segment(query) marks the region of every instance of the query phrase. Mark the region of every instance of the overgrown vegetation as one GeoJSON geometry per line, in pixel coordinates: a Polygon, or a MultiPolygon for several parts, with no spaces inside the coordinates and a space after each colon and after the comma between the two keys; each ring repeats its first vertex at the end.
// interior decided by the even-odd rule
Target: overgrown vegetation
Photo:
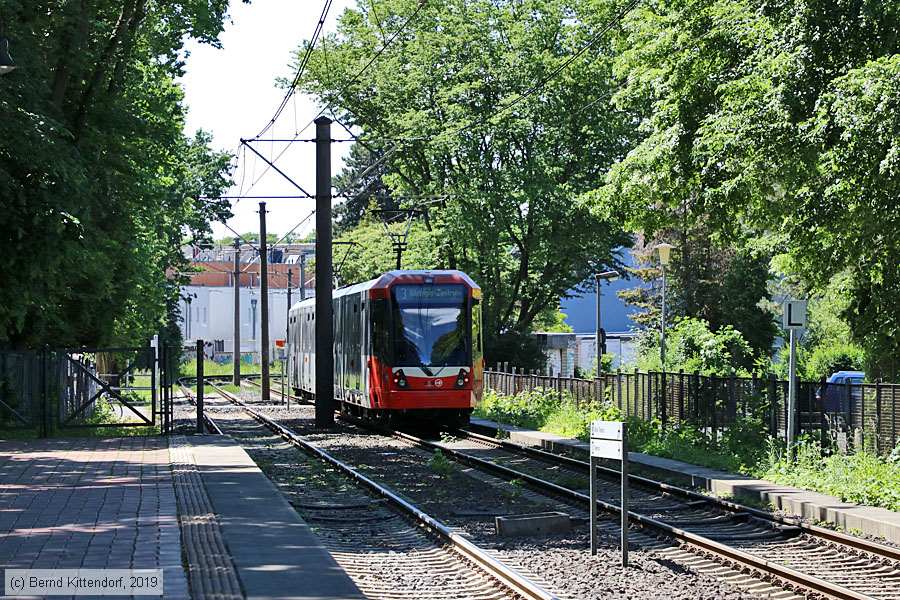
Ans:
{"type": "MultiPolygon", "coordinates": [[[[230,362],[220,363],[206,359],[203,363],[204,376],[233,376],[233,364],[230,362]]],[[[196,377],[197,373],[197,360],[193,358],[180,364],[179,371],[181,376],[190,377],[196,377]]],[[[261,365],[257,363],[250,363],[242,362],[240,369],[241,375],[258,374],[261,372],[261,365]]],[[[270,367],[270,374],[280,374],[281,370],[281,361],[275,361],[270,367]]]]}
{"type": "MultiPolygon", "coordinates": [[[[817,441],[803,440],[799,446],[796,463],[789,462],[781,445],[770,438],[762,421],[753,417],[740,418],[730,427],[721,431],[717,439],[689,424],[663,429],[658,421],[650,422],[630,416],[627,420],[631,450],[735,473],[739,473],[837,496],[843,500],[900,511],[900,446],[887,459],[864,451],[850,455],[823,455],[817,441]]],[[[500,395],[492,391],[486,392],[481,403],[475,410],[475,416],[509,424],[585,440],[589,438],[589,423],[594,420],[623,420],[623,416],[617,407],[589,403],[577,404],[566,391],[561,398],[555,390],[536,390],[511,396],[500,395]]]]}
{"type": "Polygon", "coordinates": [[[454,463],[450,460],[438,449],[436,449],[428,462],[429,468],[437,475],[442,478],[449,476],[455,469],[454,463]]]}
{"type": "Polygon", "coordinates": [[[888,460],[866,451],[845,456],[839,454],[823,456],[818,441],[804,440],[797,448],[796,461],[790,461],[780,446],[771,443],[765,462],[756,470],[759,476],[779,483],[813,490],[838,497],[842,500],[900,511],[900,457],[896,451],[888,460]]]}

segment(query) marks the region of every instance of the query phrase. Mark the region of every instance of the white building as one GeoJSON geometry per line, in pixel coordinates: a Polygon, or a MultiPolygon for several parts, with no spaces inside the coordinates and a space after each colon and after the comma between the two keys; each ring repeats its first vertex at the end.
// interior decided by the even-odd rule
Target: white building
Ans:
{"type": "MultiPolygon", "coordinates": [[[[231,354],[233,350],[234,316],[234,289],[230,287],[218,287],[189,285],[181,288],[182,335],[186,344],[193,344],[199,339],[215,343],[215,354],[231,354]]],[[[261,349],[261,330],[262,318],[261,296],[259,288],[240,288],[240,353],[251,355],[254,362],[261,349]]],[[[269,289],[269,327],[270,351],[275,347],[275,339],[286,339],[287,310],[287,289],[269,289]]],[[[300,301],[299,289],[293,289],[291,303],[300,301]]],[[[307,290],[310,298],[314,295],[311,290],[307,290]]]]}

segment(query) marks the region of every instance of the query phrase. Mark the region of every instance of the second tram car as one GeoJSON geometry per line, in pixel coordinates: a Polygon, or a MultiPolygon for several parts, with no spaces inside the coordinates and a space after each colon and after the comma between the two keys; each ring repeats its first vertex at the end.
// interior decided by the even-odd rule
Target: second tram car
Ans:
{"type": "MultiPolygon", "coordinates": [[[[335,400],[345,412],[367,417],[415,416],[445,423],[465,423],[482,393],[483,369],[481,290],[464,272],[449,270],[407,271],[390,271],[370,281],[338,289],[333,291],[335,400]]],[[[315,299],[306,299],[290,308],[288,371],[289,383],[295,393],[309,397],[315,392],[315,299]]]]}

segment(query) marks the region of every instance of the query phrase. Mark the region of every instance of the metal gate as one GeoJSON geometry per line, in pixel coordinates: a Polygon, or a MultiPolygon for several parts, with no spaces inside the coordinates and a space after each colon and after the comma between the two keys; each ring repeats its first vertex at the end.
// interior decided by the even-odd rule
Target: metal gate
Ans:
{"type": "Polygon", "coordinates": [[[148,433],[168,433],[171,416],[171,386],[177,376],[179,356],[152,343],[141,347],[44,349],[33,351],[0,351],[0,438],[5,430],[20,430],[42,436],[79,428],[146,428],[148,433]]]}
{"type": "Polygon", "coordinates": [[[136,348],[86,348],[65,350],[58,356],[58,394],[57,423],[59,428],[80,427],[130,427],[153,426],[157,424],[157,364],[155,348],[151,347],[136,348]]]}

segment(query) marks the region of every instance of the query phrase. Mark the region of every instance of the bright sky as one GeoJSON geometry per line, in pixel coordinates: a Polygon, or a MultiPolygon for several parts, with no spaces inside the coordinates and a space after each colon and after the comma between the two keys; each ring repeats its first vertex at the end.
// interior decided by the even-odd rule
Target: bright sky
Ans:
{"type": "MultiPolygon", "coordinates": [[[[291,56],[302,40],[311,38],[325,0],[254,0],[251,4],[230,0],[230,20],[220,38],[223,46],[221,50],[192,42],[187,47],[190,53],[182,82],[189,110],[185,132],[191,136],[198,128],[212,133],[214,147],[232,152],[237,150],[240,138],[252,138],[269,122],[286,91],[276,86],[275,79],[292,77],[291,56]]],[[[315,193],[314,162],[314,143],[255,143],[254,147],[268,158],[284,152],[276,165],[311,194],[315,193]]],[[[244,195],[254,180],[258,180],[249,195],[295,195],[299,192],[271,168],[264,176],[265,163],[250,152],[238,154],[237,187],[228,193],[237,196],[242,178],[244,195]]],[[[270,233],[284,234],[314,209],[314,199],[274,199],[267,201],[267,228],[270,233]]],[[[265,137],[292,138],[296,130],[305,126],[318,112],[320,106],[313,97],[297,94],[265,137]]],[[[258,200],[232,201],[234,216],[227,224],[240,233],[259,230],[258,200]]],[[[336,19],[354,0],[334,0],[325,27],[326,32],[335,31],[336,19]]],[[[332,171],[337,174],[344,166],[340,156],[349,149],[350,144],[333,144],[332,171]]],[[[215,238],[232,235],[223,224],[213,224],[215,238]]],[[[313,216],[296,232],[302,234],[313,228],[313,216]]],[[[339,125],[333,125],[332,138],[342,137],[339,125]]],[[[314,125],[299,137],[314,138],[314,125]]]]}

